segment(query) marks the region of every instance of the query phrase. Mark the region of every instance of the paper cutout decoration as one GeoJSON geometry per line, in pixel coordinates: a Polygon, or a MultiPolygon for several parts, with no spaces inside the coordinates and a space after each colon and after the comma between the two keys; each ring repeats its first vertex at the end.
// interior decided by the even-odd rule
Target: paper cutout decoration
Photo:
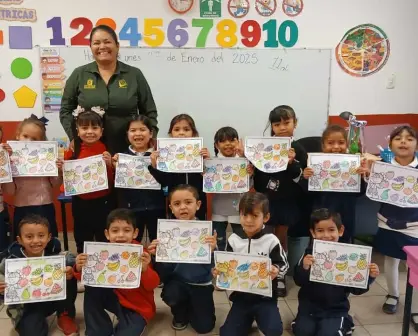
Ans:
{"type": "Polygon", "coordinates": [[[12,176],[10,162],[9,155],[7,151],[2,147],[0,147],[0,183],[5,183],[12,182],[12,176]]]}
{"type": "Polygon", "coordinates": [[[149,157],[136,156],[124,154],[119,154],[118,164],[116,168],[115,179],[115,188],[142,189],[149,189],[160,190],[161,186],[154,178],[149,172],[148,167],[150,165],[151,161],[149,157]]]}
{"type": "Polygon", "coordinates": [[[256,255],[245,254],[226,252],[214,251],[215,266],[218,272],[220,272],[216,279],[216,287],[223,289],[249,293],[272,297],[272,283],[270,275],[271,264],[271,260],[267,257],[256,255]]]}
{"type": "Polygon", "coordinates": [[[105,25],[113,29],[114,30],[116,30],[117,26],[115,21],[111,18],[102,18],[97,21],[95,26],[104,25],[105,25]]]}
{"type": "Polygon", "coordinates": [[[205,18],[210,18],[221,17],[222,6],[221,5],[221,0],[200,0],[200,17],[205,18]]]}
{"type": "Polygon", "coordinates": [[[299,15],[303,11],[304,5],[303,0],[283,0],[282,5],[283,12],[288,16],[290,17],[294,17],[299,15]]]}
{"type": "Polygon", "coordinates": [[[25,49],[29,50],[33,48],[32,37],[32,27],[28,26],[9,26],[9,48],[12,49],[25,49]]]}
{"type": "Polygon", "coordinates": [[[342,70],[352,76],[359,77],[363,77],[371,75],[381,70],[389,59],[390,51],[390,42],[385,32],[380,28],[374,25],[368,24],[357,26],[348,31],[337,46],[335,51],[336,59],[342,70]]]}
{"type": "Polygon", "coordinates": [[[0,45],[3,45],[4,43],[3,31],[1,29],[0,31],[0,45]]]}
{"type": "Polygon", "coordinates": [[[66,292],[65,257],[64,255],[46,257],[32,258],[6,259],[5,268],[5,281],[7,286],[5,290],[4,301],[6,305],[12,304],[42,302],[64,300],[66,299],[66,292]]]}
{"type": "Polygon", "coordinates": [[[404,208],[418,208],[418,170],[411,167],[397,166],[382,162],[374,162],[371,171],[366,192],[366,194],[371,200],[394,205],[404,208]]]}
{"type": "Polygon", "coordinates": [[[229,0],[228,3],[228,11],[231,16],[235,18],[242,18],[246,16],[249,13],[250,5],[248,0],[229,0]]]}
{"type": "Polygon", "coordinates": [[[99,287],[122,288],[138,288],[140,284],[142,266],[141,259],[143,249],[143,245],[130,244],[100,243],[94,242],[84,242],[84,251],[88,256],[87,265],[82,270],[81,282],[86,286],[99,287]]]}
{"type": "Polygon", "coordinates": [[[210,245],[205,242],[205,238],[212,235],[212,221],[196,221],[172,220],[158,219],[157,238],[159,241],[156,252],[156,262],[181,263],[211,264],[211,254],[210,245]]]}
{"type": "Polygon", "coordinates": [[[360,155],[336,154],[308,153],[308,166],[312,168],[315,175],[309,178],[308,191],[325,191],[348,192],[360,192],[361,180],[361,176],[355,172],[360,166],[360,155]]]}
{"type": "Polygon", "coordinates": [[[57,143],[53,141],[7,141],[13,151],[13,152],[10,158],[12,177],[23,176],[58,176],[58,169],[56,165],[57,155],[57,143]]]}
{"type": "Polygon", "coordinates": [[[11,64],[11,71],[14,76],[19,79],[25,79],[29,77],[32,73],[32,65],[30,61],[28,59],[19,57],[21,58],[15,58],[11,64]]]}
{"type": "Polygon", "coordinates": [[[258,169],[267,173],[272,173],[282,171],[287,169],[288,159],[288,153],[291,143],[291,138],[285,137],[247,137],[245,140],[245,155],[250,162],[258,169]]]}
{"type": "Polygon", "coordinates": [[[8,7],[10,8],[1,8],[0,15],[0,20],[10,21],[27,22],[36,22],[37,20],[36,10],[34,9],[8,7]]]}
{"type": "Polygon", "coordinates": [[[13,94],[17,107],[22,108],[33,108],[35,104],[37,97],[37,93],[28,87],[24,85],[14,92],[13,94]]]}
{"type": "Polygon", "coordinates": [[[63,174],[65,195],[68,196],[79,195],[98,191],[108,189],[108,181],[106,165],[102,155],[97,155],[86,158],[74,160],[68,160],[64,161],[63,174]]]}
{"type": "Polygon", "coordinates": [[[249,176],[247,172],[248,161],[244,158],[216,158],[212,159],[204,160],[203,192],[208,193],[243,193],[249,191],[249,176]]]}
{"type": "Polygon", "coordinates": [[[23,3],[23,0],[0,0],[0,5],[19,5],[23,3]]]}
{"type": "Polygon", "coordinates": [[[277,6],[277,0],[256,0],[255,4],[255,8],[258,13],[259,14],[264,17],[268,17],[272,15],[276,12],[277,6]]]}
{"type": "Polygon", "coordinates": [[[157,146],[159,153],[157,161],[157,169],[164,172],[184,173],[189,172],[203,172],[203,159],[199,152],[203,146],[203,138],[161,138],[157,140],[157,146]]]}
{"type": "Polygon", "coordinates": [[[6,97],[6,95],[4,91],[5,90],[0,89],[0,102],[4,101],[6,97]]]}
{"type": "Polygon", "coordinates": [[[310,281],[318,282],[342,286],[360,288],[367,288],[369,276],[369,270],[368,266],[371,260],[372,247],[361,245],[345,244],[318,240],[314,240],[313,249],[313,256],[315,261],[310,270],[310,281]]]}

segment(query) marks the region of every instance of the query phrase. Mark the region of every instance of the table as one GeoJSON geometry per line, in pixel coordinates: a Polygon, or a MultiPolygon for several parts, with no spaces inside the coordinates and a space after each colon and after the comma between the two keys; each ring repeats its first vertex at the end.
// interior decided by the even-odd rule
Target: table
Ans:
{"type": "Polygon", "coordinates": [[[61,207],[61,211],[63,230],[64,250],[68,252],[69,247],[68,242],[67,221],[66,210],[66,204],[68,203],[72,203],[72,198],[71,196],[67,196],[63,193],[58,196],[58,200],[60,203],[61,207]]]}
{"type": "Polygon", "coordinates": [[[409,331],[411,315],[411,310],[413,291],[413,287],[418,288],[418,246],[407,246],[403,248],[403,249],[407,255],[407,261],[408,269],[406,290],[405,301],[403,322],[402,331],[402,336],[409,336],[409,331]]]}

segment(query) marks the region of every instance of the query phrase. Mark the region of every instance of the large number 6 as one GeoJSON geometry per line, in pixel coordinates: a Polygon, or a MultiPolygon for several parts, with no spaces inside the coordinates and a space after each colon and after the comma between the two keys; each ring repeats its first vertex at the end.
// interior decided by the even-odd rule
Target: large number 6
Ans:
{"type": "Polygon", "coordinates": [[[144,19],[144,42],[151,47],[157,47],[162,45],[164,41],[165,37],[164,31],[158,27],[163,27],[163,19],[144,19]]]}
{"type": "Polygon", "coordinates": [[[188,28],[188,26],[187,22],[182,19],[173,19],[168,26],[167,33],[167,37],[169,42],[175,47],[182,47],[188,43],[189,37],[188,32],[183,28],[188,28]]]}
{"type": "Polygon", "coordinates": [[[83,27],[80,32],[78,32],[75,36],[71,38],[71,45],[90,45],[90,42],[88,36],[91,32],[93,28],[93,24],[89,19],[82,17],[78,17],[80,18],[76,18],[71,21],[70,26],[73,29],[77,29],[81,26],[83,27]]]}

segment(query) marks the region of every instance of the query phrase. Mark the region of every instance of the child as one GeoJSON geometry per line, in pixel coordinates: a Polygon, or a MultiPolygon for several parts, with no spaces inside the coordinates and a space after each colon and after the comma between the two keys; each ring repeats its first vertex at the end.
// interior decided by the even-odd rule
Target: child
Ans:
{"type": "MultiPolygon", "coordinates": [[[[350,243],[355,233],[355,218],[357,197],[361,196],[365,192],[366,186],[362,178],[361,183],[361,193],[343,192],[315,192],[313,204],[313,209],[327,208],[340,214],[345,227],[344,233],[341,242],[350,243]]],[[[324,153],[341,154],[346,154],[348,149],[347,136],[345,129],[338,125],[329,125],[324,131],[322,135],[322,149],[324,153]]],[[[361,165],[357,170],[357,174],[364,175],[368,173],[367,164],[366,160],[362,160],[361,165]]],[[[303,177],[306,179],[310,178],[315,173],[311,167],[304,168],[303,177]]],[[[304,184],[307,189],[306,180],[304,184]]]]}
{"type": "MultiPolygon", "coordinates": [[[[173,316],[172,327],[176,330],[182,330],[186,329],[188,324],[199,334],[205,334],[210,332],[214,327],[216,319],[213,295],[214,288],[212,284],[212,277],[211,270],[214,264],[157,263],[156,266],[159,274],[164,285],[161,295],[162,299],[171,309],[173,316]]],[[[177,220],[196,220],[196,214],[201,204],[199,198],[199,194],[195,188],[189,185],[179,185],[170,192],[168,199],[170,208],[177,220]]],[[[205,242],[210,244],[212,252],[216,246],[216,232],[215,235],[206,237],[205,242]]],[[[148,248],[151,254],[155,255],[158,240],[154,240],[148,248]]]]}
{"type": "MultiPolygon", "coordinates": [[[[280,313],[277,304],[278,294],[277,281],[277,277],[280,273],[283,277],[288,270],[288,265],[285,252],[282,247],[279,240],[275,235],[265,232],[264,225],[269,219],[269,203],[267,197],[260,193],[249,192],[244,194],[239,203],[240,221],[243,229],[243,233],[234,233],[229,237],[228,242],[227,251],[253,255],[262,255],[270,258],[272,263],[270,274],[272,279],[273,297],[267,297],[250,293],[234,292],[229,297],[233,304],[224,324],[220,330],[220,336],[234,336],[249,335],[253,321],[256,320],[258,327],[265,336],[278,336],[283,334],[283,328],[280,313]]],[[[214,275],[219,274],[215,268],[214,275]]]]}
{"type": "Polygon", "coordinates": [[[109,185],[109,189],[83,194],[72,197],[72,213],[74,221],[74,237],[77,249],[77,253],[82,253],[84,248],[84,241],[97,241],[106,242],[106,238],[104,232],[107,216],[113,208],[113,200],[110,189],[114,174],[112,166],[110,154],[101,140],[103,132],[103,120],[104,110],[94,107],[90,110],[85,110],[79,106],[73,113],[75,120],[75,127],[77,134],[74,140],[74,151],[70,150],[66,151],[64,156],[65,160],[81,159],[97,155],[102,155],[107,167],[107,176],[109,185]]]}
{"type": "MultiPolygon", "coordinates": [[[[135,212],[136,220],[136,224],[139,231],[137,240],[141,242],[144,234],[145,226],[147,229],[150,242],[157,238],[157,225],[158,219],[166,217],[166,211],[165,197],[162,190],[130,189],[122,189],[121,193],[124,204],[126,203],[128,208],[135,212]]],[[[130,121],[127,126],[127,137],[131,145],[129,147],[126,154],[145,157],[149,157],[153,151],[153,139],[152,122],[147,116],[139,115],[130,121]]],[[[117,153],[113,158],[116,163],[119,157],[117,153]]]]}
{"type": "MultiPolygon", "coordinates": [[[[86,335],[93,336],[127,335],[141,335],[149,321],[154,317],[156,310],[154,299],[154,289],[159,285],[159,279],[158,275],[151,267],[151,257],[145,249],[141,257],[142,267],[141,279],[139,288],[129,289],[117,289],[86,286],[84,300],[84,315],[86,326],[86,335]],[[107,311],[115,314],[119,321],[114,331],[113,323],[108,314],[107,311]]],[[[127,244],[140,244],[135,241],[138,234],[133,213],[127,209],[115,209],[108,215],[105,234],[110,243],[127,244]]],[[[76,264],[74,268],[75,275],[80,281],[82,269],[87,263],[87,254],[79,254],[76,260],[76,264]]]]}
{"type": "MultiPolygon", "coordinates": [[[[9,230],[8,226],[6,222],[8,216],[8,212],[6,208],[5,210],[5,205],[3,199],[3,195],[2,186],[0,183],[0,252],[6,250],[9,244],[9,240],[8,233],[9,235],[9,230]]],[[[3,138],[3,130],[1,126],[0,127],[0,143],[2,142],[3,138]]]]}
{"type": "MultiPolygon", "coordinates": [[[[406,255],[402,248],[405,246],[418,246],[418,228],[416,224],[418,221],[418,208],[404,208],[389,204],[382,203],[378,216],[378,224],[379,228],[374,241],[378,251],[385,255],[385,275],[388,287],[388,295],[382,309],[386,314],[393,314],[397,312],[399,301],[399,266],[400,260],[406,260],[406,255]]],[[[396,166],[412,167],[418,170],[418,161],[415,156],[415,152],[417,148],[417,134],[415,130],[408,126],[400,126],[393,131],[390,135],[390,148],[395,156],[390,163],[396,166]]],[[[412,323],[418,332],[418,314],[414,312],[411,316],[412,323]]],[[[414,290],[413,310],[416,311],[416,304],[418,301],[414,290]]]]}
{"type": "MultiPolygon", "coordinates": [[[[274,227],[275,233],[280,240],[282,246],[287,252],[287,237],[288,227],[297,224],[299,213],[298,201],[303,196],[303,190],[298,184],[300,178],[303,170],[306,166],[307,158],[307,154],[301,145],[297,142],[293,141],[289,150],[289,162],[286,170],[276,173],[266,173],[256,168],[254,174],[254,187],[256,191],[264,193],[268,197],[270,206],[270,221],[266,224],[274,227]]],[[[277,107],[270,112],[268,125],[271,129],[271,136],[284,137],[293,137],[294,131],[297,125],[297,119],[294,111],[290,106],[282,105],[277,107]]],[[[285,282],[285,278],[279,278],[278,284],[280,297],[286,296],[287,292],[285,282]]]]}
{"type": "MultiPolygon", "coordinates": [[[[367,293],[371,284],[379,274],[379,269],[377,265],[372,262],[369,266],[369,279],[367,289],[354,288],[327,284],[309,281],[311,266],[315,267],[315,261],[312,255],[312,245],[306,251],[295,268],[294,273],[294,279],[296,284],[301,287],[298,294],[299,305],[298,309],[298,313],[295,320],[292,324],[292,328],[295,336],[351,335],[354,328],[353,320],[349,314],[350,307],[350,303],[348,299],[349,294],[359,295],[367,293]]],[[[338,242],[343,235],[344,229],[339,214],[326,209],[318,209],[313,212],[311,216],[311,234],[313,239],[334,242],[338,242]]]]}
{"type": "MultiPolygon", "coordinates": [[[[156,161],[158,156],[158,152],[154,152],[151,156],[152,164],[149,168],[150,172],[154,177],[163,187],[167,187],[169,193],[177,186],[181,184],[187,184],[196,188],[199,193],[199,198],[201,201],[201,206],[196,216],[198,218],[203,221],[206,217],[207,207],[206,195],[203,191],[203,178],[201,173],[168,173],[162,172],[156,169],[156,161]]],[[[199,135],[193,118],[186,114],[181,114],[174,117],[171,121],[168,133],[172,138],[185,138],[198,137],[199,135]]],[[[210,158],[207,148],[202,148],[200,152],[204,159],[210,158]]]]}
{"type": "MultiPolygon", "coordinates": [[[[62,331],[64,335],[71,336],[78,335],[78,327],[74,320],[75,316],[75,302],[77,294],[77,283],[73,276],[72,266],[74,265],[75,259],[73,255],[66,251],[66,277],[67,281],[66,286],[66,300],[12,305],[7,306],[7,314],[11,319],[15,329],[20,336],[30,336],[35,334],[41,336],[47,336],[49,329],[46,318],[56,312],[58,317],[57,322],[58,328],[62,331]]],[[[47,219],[36,214],[31,214],[23,218],[19,224],[17,234],[17,241],[10,246],[7,252],[7,259],[40,257],[47,256],[55,256],[61,254],[61,245],[58,239],[51,237],[50,226],[47,219]]],[[[5,292],[6,296],[11,295],[15,290],[12,285],[6,287],[5,280],[5,269],[6,259],[3,259],[0,265],[0,293],[5,292]]]]}
{"type": "MultiPolygon", "coordinates": [[[[62,176],[61,172],[62,166],[62,160],[57,159],[56,163],[60,173],[58,177],[15,177],[12,182],[8,183],[2,184],[3,191],[7,194],[14,195],[14,205],[15,205],[13,225],[13,234],[15,239],[20,221],[28,214],[38,214],[46,218],[50,226],[50,231],[53,237],[58,237],[55,209],[53,202],[54,198],[53,193],[53,188],[59,186],[62,182],[62,176]]],[[[19,125],[17,129],[16,140],[21,141],[47,141],[45,124],[34,115],[31,115],[31,117],[24,119],[19,125]]],[[[2,146],[10,153],[13,151],[7,143],[2,146]]]]}

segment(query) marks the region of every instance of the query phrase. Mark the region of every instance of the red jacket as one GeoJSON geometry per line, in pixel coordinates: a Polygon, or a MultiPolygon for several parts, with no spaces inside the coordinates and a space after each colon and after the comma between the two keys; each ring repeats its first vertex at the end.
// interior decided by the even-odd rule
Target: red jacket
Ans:
{"type": "MultiPolygon", "coordinates": [[[[117,296],[121,306],[134,311],[141,315],[148,323],[155,315],[156,309],[154,298],[154,289],[160,284],[160,279],[157,273],[152,268],[151,264],[149,264],[146,271],[141,272],[140,287],[131,289],[114,289],[114,291],[117,296]]],[[[77,280],[81,280],[81,272],[77,272],[75,265],[74,268],[74,275],[77,280]]],[[[140,244],[137,242],[132,240],[132,244],[140,244]]],[[[144,247],[144,252],[148,252],[147,251],[144,247]]]]}

